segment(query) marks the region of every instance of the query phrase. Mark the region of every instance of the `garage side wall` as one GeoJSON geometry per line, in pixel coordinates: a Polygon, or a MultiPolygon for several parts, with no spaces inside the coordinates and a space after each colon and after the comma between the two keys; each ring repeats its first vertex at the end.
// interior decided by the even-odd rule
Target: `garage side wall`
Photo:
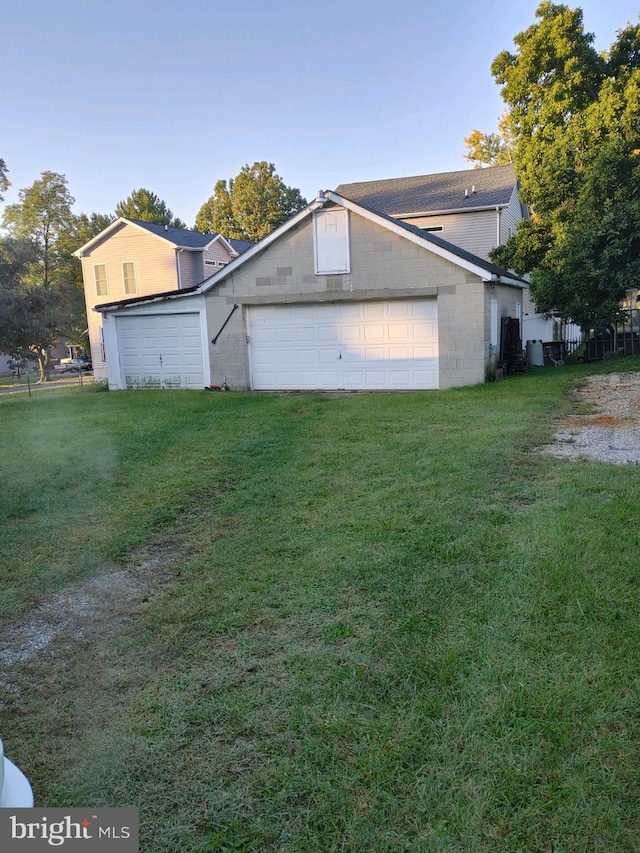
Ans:
{"type": "Polygon", "coordinates": [[[517,318],[522,318],[522,312],[523,300],[525,291],[519,288],[497,285],[485,284],[485,303],[484,307],[485,325],[485,355],[486,371],[485,380],[490,381],[495,380],[500,350],[500,338],[501,320],[506,317],[517,318]],[[491,302],[495,300],[497,309],[497,347],[491,347],[491,302]]]}
{"type": "Polygon", "coordinates": [[[377,300],[423,297],[438,299],[439,333],[439,388],[484,382],[487,368],[488,351],[485,314],[485,286],[480,278],[381,226],[355,214],[349,213],[350,272],[346,274],[314,275],[313,222],[308,218],[266,248],[264,252],[247,262],[205,296],[210,339],[218,333],[234,306],[239,305],[215,344],[209,344],[212,382],[219,385],[224,377],[231,388],[249,389],[251,378],[247,341],[246,311],[249,306],[287,303],[377,300]]]}

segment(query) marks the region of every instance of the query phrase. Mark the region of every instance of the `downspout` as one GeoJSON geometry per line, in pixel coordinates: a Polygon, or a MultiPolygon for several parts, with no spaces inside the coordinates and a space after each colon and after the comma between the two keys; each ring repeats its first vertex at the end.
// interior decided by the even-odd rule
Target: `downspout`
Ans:
{"type": "Polygon", "coordinates": [[[176,250],[176,263],[177,267],[178,289],[180,290],[182,289],[181,278],[180,257],[179,257],[183,250],[183,247],[178,247],[176,250]]]}
{"type": "Polygon", "coordinates": [[[496,206],[497,218],[497,237],[496,246],[501,246],[501,208],[496,206]]]}

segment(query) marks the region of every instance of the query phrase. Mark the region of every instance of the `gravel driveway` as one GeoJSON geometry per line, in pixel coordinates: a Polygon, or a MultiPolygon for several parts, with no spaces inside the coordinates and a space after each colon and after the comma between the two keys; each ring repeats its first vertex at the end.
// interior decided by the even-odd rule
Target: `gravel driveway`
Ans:
{"type": "Polygon", "coordinates": [[[621,373],[587,377],[585,386],[574,392],[578,402],[578,407],[588,413],[571,416],[560,421],[554,444],[545,446],[543,450],[558,457],[578,459],[592,459],[613,464],[640,464],[640,373],[621,373]]]}

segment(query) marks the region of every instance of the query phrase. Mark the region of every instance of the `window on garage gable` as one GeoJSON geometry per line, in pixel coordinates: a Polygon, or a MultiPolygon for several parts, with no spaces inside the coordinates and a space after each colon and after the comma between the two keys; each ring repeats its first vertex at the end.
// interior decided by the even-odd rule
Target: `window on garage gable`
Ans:
{"type": "Polygon", "coordinates": [[[314,239],[315,273],[320,274],[350,273],[350,262],[348,220],[347,210],[343,208],[331,208],[326,210],[319,210],[314,213],[314,239]]]}

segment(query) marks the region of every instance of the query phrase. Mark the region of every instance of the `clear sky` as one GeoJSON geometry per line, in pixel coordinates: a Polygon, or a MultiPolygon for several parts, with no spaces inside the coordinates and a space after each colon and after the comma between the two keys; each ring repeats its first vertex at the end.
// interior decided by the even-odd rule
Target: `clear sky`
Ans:
{"type": "MultiPolygon", "coordinates": [[[[12,183],[4,203],[17,202],[19,189],[30,186],[46,169],[66,175],[77,213],[113,213],[116,204],[140,186],[155,192],[190,226],[219,178],[233,178],[244,164],[264,160],[274,163],[281,178],[311,200],[319,189],[334,189],[339,183],[465,169],[463,138],[474,128],[492,132],[504,107],[489,70],[492,59],[503,49],[513,49],[513,36],[534,22],[538,0],[403,0],[226,0],[23,0],[4,4],[0,22],[0,156],[6,161],[12,183]]],[[[607,50],[619,28],[638,19],[638,0],[585,0],[566,4],[583,8],[586,31],[595,33],[597,49],[607,50]]]]}

